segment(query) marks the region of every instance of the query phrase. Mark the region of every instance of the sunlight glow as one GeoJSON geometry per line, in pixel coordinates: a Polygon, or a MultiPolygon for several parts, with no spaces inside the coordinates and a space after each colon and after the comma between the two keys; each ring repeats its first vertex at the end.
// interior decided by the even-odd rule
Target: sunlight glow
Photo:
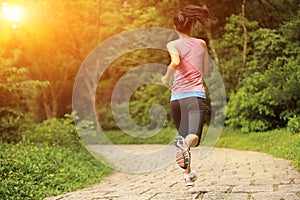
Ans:
{"type": "Polygon", "coordinates": [[[5,2],[3,3],[2,4],[2,13],[4,17],[12,21],[13,22],[12,26],[15,30],[18,27],[16,23],[20,21],[21,19],[22,11],[21,7],[17,6],[13,7],[8,5],[9,4],[5,2]]]}
{"type": "Polygon", "coordinates": [[[17,22],[21,20],[21,18],[22,12],[21,7],[17,6],[15,7],[11,7],[7,4],[9,3],[4,2],[2,5],[2,12],[5,17],[15,22],[17,22]]]}

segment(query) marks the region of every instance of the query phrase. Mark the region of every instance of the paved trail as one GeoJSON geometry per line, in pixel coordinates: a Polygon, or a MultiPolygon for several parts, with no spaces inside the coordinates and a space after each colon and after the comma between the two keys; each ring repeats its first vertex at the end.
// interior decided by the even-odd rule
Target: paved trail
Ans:
{"type": "MultiPolygon", "coordinates": [[[[215,148],[208,156],[202,159],[195,156],[192,162],[193,169],[198,173],[199,178],[193,187],[186,187],[183,178],[182,172],[175,163],[161,170],[149,173],[137,174],[132,174],[120,172],[116,172],[99,183],[91,187],[54,197],[45,198],[48,200],[191,200],[195,199],[210,200],[300,200],[300,174],[294,168],[290,166],[290,162],[283,159],[275,158],[263,153],[252,152],[233,150],[229,149],[215,148]]],[[[149,145],[136,145],[129,147],[137,150],[149,148],[149,145]]],[[[192,149],[192,155],[197,155],[200,148],[192,149]]]]}

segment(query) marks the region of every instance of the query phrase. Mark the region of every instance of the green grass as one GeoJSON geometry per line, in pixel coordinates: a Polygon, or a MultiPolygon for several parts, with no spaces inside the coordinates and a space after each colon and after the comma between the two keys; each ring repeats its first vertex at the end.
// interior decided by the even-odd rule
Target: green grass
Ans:
{"type": "Polygon", "coordinates": [[[295,134],[291,133],[285,129],[281,129],[264,132],[260,132],[248,133],[246,134],[234,129],[226,127],[223,131],[222,134],[217,142],[216,146],[218,147],[231,148],[241,150],[255,151],[267,153],[275,157],[283,158],[292,161],[293,167],[294,165],[299,172],[300,170],[300,134],[295,134]]]}
{"type": "MultiPolygon", "coordinates": [[[[115,144],[167,144],[173,141],[173,140],[177,133],[176,129],[172,128],[164,128],[156,134],[152,134],[154,135],[151,137],[139,138],[141,137],[134,137],[127,134],[121,131],[105,131],[104,133],[111,142],[115,144]]],[[[147,134],[151,134],[150,132],[147,134]]]]}
{"type": "Polygon", "coordinates": [[[1,199],[10,200],[43,199],[43,197],[56,195],[74,190],[79,188],[83,188],[96,182],[98,182],[105,176],[111,173],[113,170],[105,166],[91,156],[85,149],[78,145],[73,145],[73,147],[67,147],[45,144],[10,144],[0,143],[0,195],[1,199]]]}

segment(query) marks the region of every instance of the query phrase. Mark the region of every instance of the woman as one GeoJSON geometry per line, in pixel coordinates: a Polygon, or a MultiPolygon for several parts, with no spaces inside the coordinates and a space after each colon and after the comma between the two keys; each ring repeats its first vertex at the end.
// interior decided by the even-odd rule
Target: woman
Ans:
{"type": "Polygon", "coordinates": [[[188,5],[174,16],[174,27],[180,38],[167,44],[167,48],[170,54],[171,60],[166,73],[161,80],[164,85],[168,86],[170,82],[171,77],[174,76],[170,106],[173,119],[179,135],[175,138],[174,143],[177,148],[176,159],[179,166],[184,169],[184,176],[187,186],[192,186],[197,178],[196,172],[191,171],[191,158],[190,147],[197,147],[200,143],[206,110],[206,100],[205,89],[203,80],[203,76],[209,72],[208,56],[206,42],[203,40],[191,37],[191,31],[195,22],[199,21],[202,24],[209,20],[214,20],[215,18],[211,12],[206,8],[201,7],[194,5],[188,5]]]}

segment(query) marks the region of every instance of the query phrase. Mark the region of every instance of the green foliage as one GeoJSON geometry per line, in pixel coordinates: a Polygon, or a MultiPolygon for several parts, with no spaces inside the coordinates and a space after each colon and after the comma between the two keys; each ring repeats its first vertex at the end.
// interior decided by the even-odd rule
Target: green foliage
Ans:
{"type": "Polygon", "coordinates": [[[268,0],[266,1],[256,0],[254,1],[247,1],[246,4],[246,15],[249,16],[249,19],[260,22],[260,27],[276,29],[277,28],[285,22],[292,20],[294,12],[295,14],[299,8],[299,1],[297,0],[274,0],[270,1],[268,0]]]}
{"type": "Polygon", "coordinates": [[[229,103],[227,105],[226,111],[228,119],[227,119],[226,123],[233,127],[240,127],[243,132],[255,131],[268,129],[271,125],[269,120],[267,119],[266,115],[273,115],[272,111],[269,111],[267,107],[263,105],[259,104],[259,102],[255,98],[259,97],[259,94],[255,94],[251,93],[246,88],[242,88],[235,94],[231,95],[229,103]],[[252,111],[257,110],[260,114],[260,115],[252,111]],[[245,101],[246,98],[249,101],[245,101]]]}
{"type": "Polygon", "coordinates": [[[300,134],[300,117],[295,115],[296,116],[294,116],[290,118],[289,118],[287,126],[287,129],[291,132],[297,134],[295,133],[300,134]]]}
{"type": "Polygon", "coordinates": [[[114,130],[118,129],[118,128],[114,120],[112,112],[109,108],[105,107],[100,107],[98,111],[98,112],[100,116],[99,120],[100,125],[103,130],[114,130]]]}
{"type": "MultiPolygon", "coordinates": [[[[30,103],[35,105],[31,111],[35,120],[40,121],[54,117],[63,117],[65,113],[69,113],[72,93],[73,81],[80,64],[86,56],[99,42],[99,15],[100,11],[96,2],[91,0],[65,1],[43,1],[39,0],[35,1],[30,0],[25,2],[17,1],[7,1],[8,5],[17,5],[24,8],[22,16],[17,29],[12,29],[11,24],[7,23],[3,24],[0,29],[0,45],[5,51],[2,56],[0,51],[0,64],[3,58],[6,62],[7,58],[11,59],[11,66],[16,66],[17,68],[26,67],[28,77],[35,80],[46,81],[50,83],[47,88],[40,88],[40,92],[37,100],[30,103]]],[[[29,100],[30,95],[26,96],[29,100]]]]}
{"type": "Polygon", "coordinates": [[[267,29],[262,29],[258,30],[254,38],[254,46],[251,48],[247,70],[244,74],[244,78],[241,86],[237,92],[231,94],[229,103],[227,109],[227,122],[230,126],[242,128],[243,132],[261,131],[286,126],[288,118],[295,115],[299,115],[300,111],[300,72],[299,68],[300,64],[300,59],[299,55],[300,43],[291,39],[291,33],[293,31],[296,35],[300,31],[299,26],[296,26],[300,20],[296,19],[292,22],[288,22],[285,26],[284,32],[267,29]],[[287,32],[290,34],[286,36],[282,33],[287,32]]]}
{"type": "MultiPolygon", "coordinates": [[[[162,113],[158,110],[152,109],[152,106],[158,105],[162,105],[167,114],[167,118],[164,124],[164,127],[171,125],[171,119],[169,106],[170,90],[157,84],[147,84],[137,89],[132,95],[131,99],[129,103],[114,104],[114,109],[118,111],[118,115],[124,115],[118,117],[122,118],[122,127],[126,128],[126,127],[131,125],[131,119],[137,126],[146,126],[151,122],[150,115],[156,116],[154,120],[159,122],[164,121],[162,113]],[[129,109],[129,115],[127,115],[127,110],[129,109]]],[[[115,122],[111,109],[103,107],[99,109],[100,121],[101,127],[105,130],[116,130],[120,128],[115,122]]],[[[153,127],[148,128],[155,128],[155,123],[153,127]]]]}
{"type": "Polygon", "coordinates": [[[86,150],[79,146],[62,147],[55,144],[50,145],[46,144],[21,144],[23,143],[10,144],[0,143],[0,169],[1,173],[0,178],[0,194],[1,198],[7,200],[42,199],[48,196],[52,196],[82,188],[99,181],[104,176],[110,173],[112,170],[101,164],[89,154],[86,150]]]}
{"type": "Polygon", "coordinates": [[[138,2],[127,3],[123,4],[122,11],[122,16],[124,23],[124,30],[130,30],[135,28],[152,27],[159,27],[166,26],[171,29],[172,23],[172,12],[175,6],[174,1],[158,1],[160,2],[154,1],[136,1],[138,2]],[[162,16],[167,16],[166,15],[170,17],[164,17],[162,16]]]}
{"type": "Polygon", "coordinates": [[[300,74],[298,68],[300,60],[292,60],[287,63],[282,65],[274,64],[274,68],[271,68],[262,73],[257,72],[244,79],[242,88],[237,93],[232,95],[227,109],[227,115],[229,118],[227,123],[234,127],[242,127],[242,130],[246,132],[253,131],[261,131],[273,128],[285,126],[288,118],[299,113],[300,98],[299,93],[300,89],[299,84],[300,79],[298,78],[300,74]]]}
{"type": "Polygon", "coordinates": [[[17,130],[22,123],[23,123],[23,119],[24,115],[21,111],[7,107],[3,107],[1,108],[0,109],[1,116],[0,121],[0,140],[3,141],[10,142],[17,141],[21,140],[21,136],[22,135],[18,134],[17,130]]]}
{"type": "MultiPolygon", "coordinates": [[[[240,81],[242,78],[245,71],[243,67],[243,45],[244,35],[242,23],[242,15],[232,15],[227,19],[228,21],[224,28],[224,32],[222,38],[215,40],[215,46],[217,50],[218,54],[220,58],[220,71],[225,84],[226,92],[229,93],[236,91],[240,85],[240,81]]],[[[254,39],[255,33],[258,28],[258,22],[246,20],[245,23],[247,27],[248,31],[249,44],[251,44],[254,39]]],[[[252,51],[248,47],[248,52],[252,51]]]]}
{"type": "MultiPolygon", "coordinates": [[[[71,101],[73,82],[80,64],[92,49],[100,42],[118,33],[135,28],[159,26],[173,29],[173,15],[180,8],[188,4],[202,4],[208,6],[219,19],[219,23],[212,26],[214,43],[220,62],[220,67],[227,93],[237,93],[230,95],[232,103],[228,109],[230,118],[228,124],[248,130],[264,130],[272,128],[285,126],[289,118],[295,115],[299,116],[299,43],[299,4],[297,0],[255,1],[246,1],[246,25],[248,33],[247,66],[242,68],[243,32],[241,14],[241,2],[232,0],[216,1],[205,0],[201,1],[194,0],[170,1],[134,1],[130,0],[102,1],[87,0],[69,1],[30,0],[26,3],[19,1],[7,0],[8,4],[19,4],[24,7],[24,18],[19,23],[17,29],[12,29],[10,22],[4,20],[0,20],[0,114],[1,118],[0,131],[2,140],[18,141],[21,135],[17,128],[30,117],[39,122],[47,118],[60,117],[71,111],[71,101]],[[33,79],[48,82],[47,87],[40,87],[41,82],[30,81],[33,79]],[[39,99],[33,99],[37,94],[39,99]]],[[[125,73],[138,65],[148,63],[159,63],[166,64],[170,61],[167,53],[155,52],[137,51],[121,58],[113,64],[101,78],[96,97],[101,116],[101,123],[105,129],[117,129],[109,108],[110,98],[116,82],[125,73]]],[[[148,124],[150,119],[148,113],[150,107],[158,102],[169,112],[168,103],[164,98],[169,94],[156,86],[146,86],[140,88],[131,99],[130,110],[133,120],[138,124],[143,125],[148,124]]],[[[208,39],[202,26],[195,35],[208,39]]],[[[59,123],[54,120],[50,120],[43,125],[59,123]]],[[[169,126],[169,120],[165,125],[169,126]]],[[[45,129],[40,127],[36,129],[45,129]]]]}
{"type": "Polygon", "coordinates": [[[0,68],[0,106],[0,140],[5,141],[16,141],[20,139],[20,136],[17,130],[22,123],[24,122],[26,114],[25,114],[31,107],[30,102],[31,104],[36,96],[39,87],[46,87],[48,83],[46,82],[42,82],[29,79],[26,72],[27,71],[24,67],[19,69],[12,67],[7,68],[0,68]]]}
{"type": "Polygon", "coordinates": [[[162,105],[164,110],[166,111],[168,118],[166,119],[165,126],[170,124],[172,120],[170,114],[169,103],[170,95],[170,90],[158,84],[150,84],[143,86],[137,90],[136,90],[132,96],[132,100],[130,103],[130,107],[129,107],[131,115],[133,116],[133,120],[140,126],[144,126],[150,123],[150,115],[156,116],[156,120],[159,122],[164,120],[162,115],[161,111],[151,110],[153,106],[158,105],[162,105]]]}
{"type": "MultiPolygon", "coordinates": [[[[119,128],[114,121],[111,106],[113,106],[117,110],[124,113],[123,121],[126,125],[126,120],[131,121],[131,118],[137,125],[144,126],[150,123],[149,112],[151,107],[156,104],[162,105],[169,114],[169,106],[170,90],[160,85],[159,85],[161,76],[165,72],[166,68],[162,64],[158,71],[156,67],[153,69],[152,64],[158,63],[167,65],[170,59],[167,51],[156,49],[142,49],[125,54],[116,60],[106,71],[101,79],[97,89],[99,105],[99,111],[101,127],[106,130],[114,130],[119,128]],[[112,101],[111,97],[117,82],[122,78],[123,83],[118,85],[120,91],[117,98],[112,101]],[[124,102],[125,100],[121,98],[127,95],[131,95],[129,102],[124,102]],[[134,91],[129,90],[135,87],[140,84],[143,84],[134,91]],[[126,114],[128,108],[130,113],[130,119],[126,114]]],[[[169,123],[170,119],[170,115],[168,115],[168,119],[166,123],[169,123]]]]}
{"type": "Polygon", "coordinates": [[[78,143],[78,140],[75,126],[73,122],[73,117],[70,115],[66,114],[64,118],[59,118],[61,119],[55,118],[44,120],[43,122],[35,124],[31,123],[23,124],[20,128],[19,132],[21,133],[23,141],[37,143],[46,143],[50,145],[55,144],[62,146],[67,146],[78,143]]]}

